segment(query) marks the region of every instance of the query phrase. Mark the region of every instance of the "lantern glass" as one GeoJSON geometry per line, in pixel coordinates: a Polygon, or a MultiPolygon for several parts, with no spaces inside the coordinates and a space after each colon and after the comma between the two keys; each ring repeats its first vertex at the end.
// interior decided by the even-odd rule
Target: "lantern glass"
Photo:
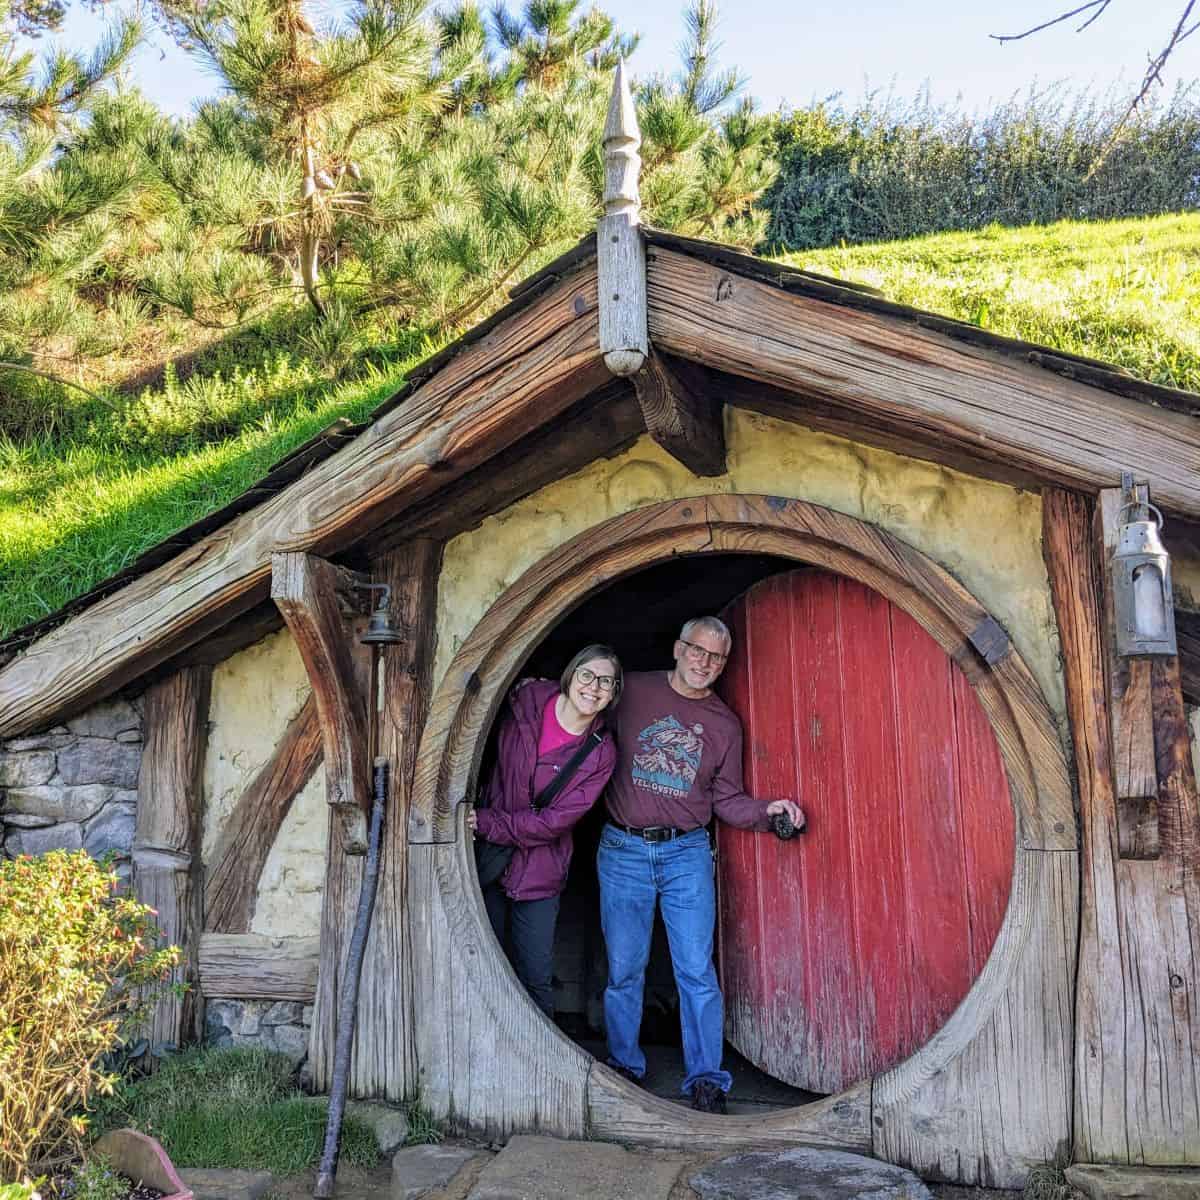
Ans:
{"type": "Polygon", "coordinates": [[[1135,635],[1140,638],[1162,638],[1166,631],[1166,618],[1162,574],[1157,565],[1152,563],[1143,563],[1133,570],[1133,602],[1135,635]]]}

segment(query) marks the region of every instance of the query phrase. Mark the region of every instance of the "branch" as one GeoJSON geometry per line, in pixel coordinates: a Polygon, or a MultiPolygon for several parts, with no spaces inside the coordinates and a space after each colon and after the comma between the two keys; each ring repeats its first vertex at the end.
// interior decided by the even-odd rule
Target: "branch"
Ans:
{"type": "Polygon", "coordinates": [[[1088,2],[1017,34],[1011,35],[988,35],[994,40],[1003,43],[1020,40],[1070,19],[1091,9],[1097,10],[1076,31],[1080,32],[1101,16],[1112,0],[1088,0],[1088,2]]]}
{"type": "Polygon", "coordinates": [[[74,382],[48,372],[24,365],[4,361],[0,361],[0,370],[10,370],[34,375],[56,383],[63,387],[72,388],[103,404],[112,411],[117,411],[117,405],[104,397],[74,382]]]}

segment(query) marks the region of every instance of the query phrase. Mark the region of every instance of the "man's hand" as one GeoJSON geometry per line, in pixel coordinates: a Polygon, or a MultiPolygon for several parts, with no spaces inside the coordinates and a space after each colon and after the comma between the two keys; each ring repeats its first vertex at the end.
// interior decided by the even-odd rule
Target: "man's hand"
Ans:
{"type": "Polygon", "coordinates": [[[798,830],[806,827],[806,819],[802,810],[795,802],[785,799],[771,801],[767,806],[766,812],[769,816],[782,812],[786,813],[793,824],[798,830]]]}

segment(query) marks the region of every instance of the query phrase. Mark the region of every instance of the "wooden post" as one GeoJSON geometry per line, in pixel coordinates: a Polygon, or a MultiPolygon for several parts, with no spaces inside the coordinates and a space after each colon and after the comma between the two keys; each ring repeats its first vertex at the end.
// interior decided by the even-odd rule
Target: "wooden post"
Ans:
{"type": "Polygon", "coordinates": [[[315,1089],[327,1090],[331,1076],[337,1009],[347,948],[359,897],[366,832],[365,815],[370,799],[370,758],[368,708],[369,657],[343,613],[365,607],[365,593],[354,594],[353,587],[361,578],[320,558],[298,553],[272,555],[272,595],[293,635],[307,671],[320,717],[330,817],[325,883],[322,901],[321,954],[310,1047],[310,1067],[315,1089]]]}
{"type": "Polygon", "coordinates": [[[1092,506],[1083,496],[1058,489],[1043,492],[1045,556],[1061,638],[1068,706],[1078,776],[1082,830],[1081,922],[1076,1012],[1075,1157],[1080,1160],[1162,1165],[1200,1162],[1200,1078],[1197,1071],[1197,961],[1200,896],[1196,884],[1196,788],[1189,755],[1176,660],[1154,664],[1152,671],[1159,858],[1146,860],[1121,857],[1108,687],[1110,646],[1105,625],[1101,558],[1093,532],[1092,506]]]}
{"type": "Polygon", "coordinates": [[[640,369],[648,353],[646,271],[645,248],[639,231],[640,207],[638,180],[641,160],[638,151],[641,142],[632,96],[626,79],[623,60],[618,62],[603,137],[605,163],[604,213],[597,227],[597,258],[599,305],[599,343],[606,367],[615,375],[632,375],[640,369]]]}
{"type": "Polygon", "coordinates": [[[164,1043],[179,1046],[200,1036],[203,1025],[202,1004],[198,989],[198,957],[201,922],[200,849],[203,768],[206,744],[211,672],[206,666],[184,669],[152,686],[146,693],[144,709],[145,741],[138,791],[138,805],[132,857],[134,890],[139,899],[157,911],[159,927],[167,942],[178,945],[183,953],[173,981],[189,986],[183,996],[166,995],[156,1005],[148,1038],[153,1046],[164,1043]]]}
{"type": "Polygon", "coordinates": [[[391,784],[384,826],[383,861],[372,928],[361,975],[356,1038],[349,1089],[354,1096],[380,1096],[396,1101],[415,1098],[419,1088],[415,1046],[413,994],[413,955],[406,896],[408,884],[408,818],[417,751],[429,706],[436,644],[437,587],[442,557],[442,543],[419,538],[389,551],[373,563],[373,578],[391,586],[391,617],[405,641],[384,650],[380,683],[379,754],[391,764],[391,784]]]}

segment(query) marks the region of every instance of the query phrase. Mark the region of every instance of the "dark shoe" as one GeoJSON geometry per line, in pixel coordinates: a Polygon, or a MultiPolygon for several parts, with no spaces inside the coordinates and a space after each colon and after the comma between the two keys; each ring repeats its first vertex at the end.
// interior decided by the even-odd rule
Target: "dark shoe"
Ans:
{"type": "Polygon", "coordinates": [[[692,1087],[692,1109],[696,1111],[726,1115],[727,1109],[725,1093],[715,1084],[706,1080],[702,1080],[692,1087]]]}
{"type": "Polygon", "coordinates": [[[642,1087],[642,1078],[633,1072],[630,1068],[610,1062],[609,1065],[611,1069],[627,1080],[639,1087],[642,1087]]]}

